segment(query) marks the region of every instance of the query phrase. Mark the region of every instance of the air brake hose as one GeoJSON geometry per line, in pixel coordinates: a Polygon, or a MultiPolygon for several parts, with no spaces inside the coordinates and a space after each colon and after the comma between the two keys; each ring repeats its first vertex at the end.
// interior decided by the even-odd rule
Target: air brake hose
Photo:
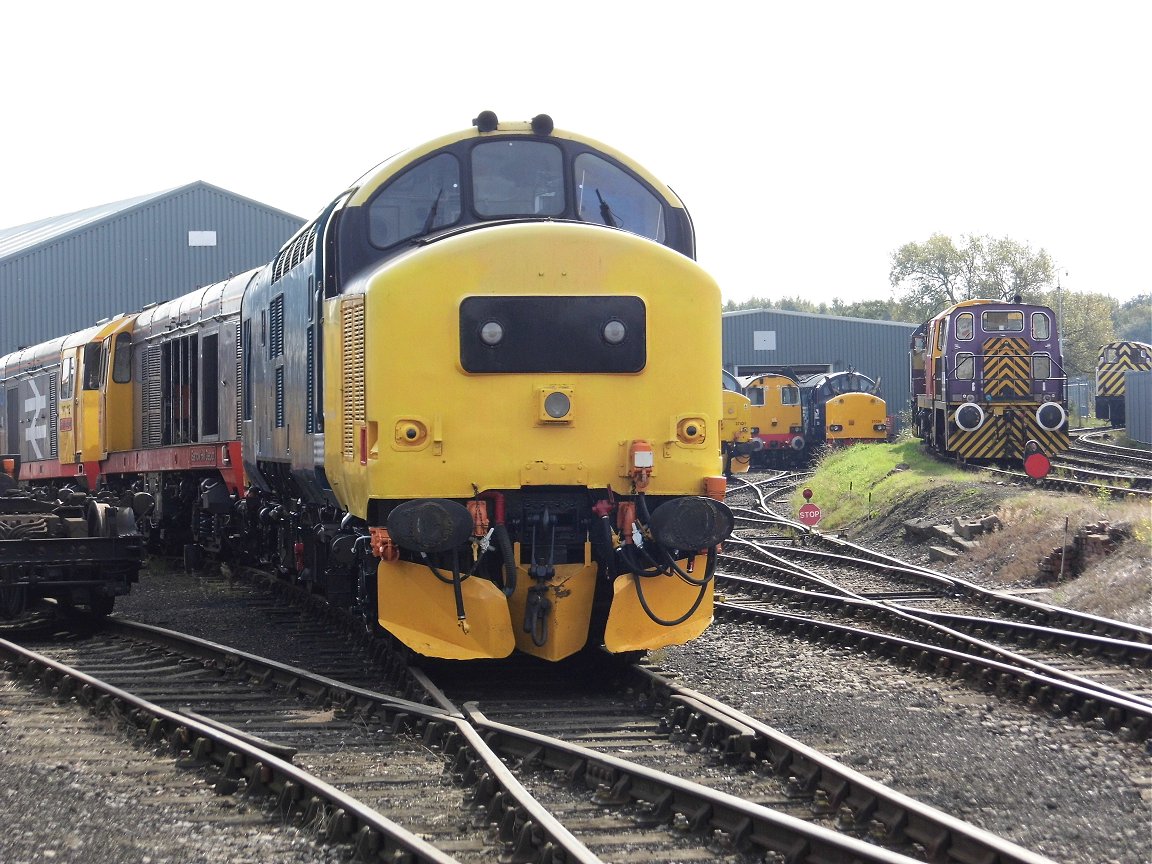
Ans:
{"type": "Polygon", "coordinates": [[[505,582],[503,593],[510,597],[515,591],[517,583],[517,570],[513,545],[506,527],[502,521],[495,526],[494,536],[498,544],[503,561],[505,573],[505,582]]]}
{"type": "MultiPolygon", "coordinates": [[[[651,620],[659,625],[669,627],[678,625],[688,620],[697,610],[701,604],[707,592],[707,587],[711,579],[710,575],[701,585],[699,594],[691,606],[681,617],[671,620],[665,620],[656,615],[648,605],[641,587],[641,578],[634,576],[634,585],[640,605],[651,620]]],[[[715,562],[716,554],[715,546],[708,550],[708,558],[706,568],[706,573],[712,573],[715,562]]]]}
{"type": "Polygon", "coordinates": [[[517,582],[517,573],[514,548],[506,527],[505,516],[505,499],[502,493],[490,490],[480,493],[476,497],[480,500],[489,500],[493,502],[493,523],[494,535],[503,560],[505,575],[505,581],[503,592],[506,596],[510,596],[514,593],[517,582]]]}

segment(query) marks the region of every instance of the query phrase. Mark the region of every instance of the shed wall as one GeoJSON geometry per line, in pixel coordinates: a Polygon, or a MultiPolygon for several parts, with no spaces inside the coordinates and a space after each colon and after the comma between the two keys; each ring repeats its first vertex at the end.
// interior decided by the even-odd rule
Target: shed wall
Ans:
{"type": "Polygon", "coordinates": [[[1125,414],[1127,427],[1126,431],[1127,437],[1144,444],[1152,445],[1152,372],[1143,371],[1139,372],[1128,372],[1125,376],[1125,391],[1126,395],[1125,414]]]}
{"type": "Polygon", "coordinates": [[[908,409],[910,389],[908,351],[915,324],[795,313],[772,309],[723,313],[723,366],[734,374],[751,374],[757,365],[828,364],[833,372],[850,368],[879,381],[881,394],[900,431],[901,414],[908,409]]]}
{"type": "Polygon", "coordinates": [[[285,241],[303,224],[302,220],[207,186],[193,186],[169,196],[160,198],[42,246],[0,261],[0,299],[4,313],[0,318],[0,355],[81,329],[118,313],[136,311],[146,304],[162,302],[270,261],[285,241]],[[190,245],[210,238],[189,232],[215,232],[215,245],[190,245]]]}

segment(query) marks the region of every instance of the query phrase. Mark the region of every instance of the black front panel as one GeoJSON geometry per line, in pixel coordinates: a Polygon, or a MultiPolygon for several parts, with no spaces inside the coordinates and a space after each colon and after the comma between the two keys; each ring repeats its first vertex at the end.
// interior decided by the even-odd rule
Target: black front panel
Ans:
{"type": "Polygon", "coordinates": [[[614,296],[560,297],[548,296],[478,296],[464,300],[460,308],[460,356],[463,369],[473,373],[577,373],[629,373],[642,371],[646,361],[645,305],[639,297],[614,296]],[[486,344],[481,335],[485,327],[494,323],[502,329],[502,337],[495,345],[486,344]],[[610,322],[618,322],[608,329],[616,338],[623,324],[623,338],[615,345],[604,334],[610,322]]]}

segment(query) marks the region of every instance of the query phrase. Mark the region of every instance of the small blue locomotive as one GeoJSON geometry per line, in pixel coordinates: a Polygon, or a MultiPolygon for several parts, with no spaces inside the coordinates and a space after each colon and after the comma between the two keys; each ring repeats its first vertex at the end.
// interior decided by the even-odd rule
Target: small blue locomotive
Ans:
{"type": "Polygon", "coordinates": [[[1033,478],[1048,475],[1051,457],[1069,449],[1065,394],[1066,378],[1055,315],[1049,307],[1023,303],[1016,297],[1013,302],[977,299],[956,303],[919,327],[912,336],[910,348],[911,405],[914,434],[925,441],[930,449],[966,461],[1001,461],[1023,466],[1033,478]]]}

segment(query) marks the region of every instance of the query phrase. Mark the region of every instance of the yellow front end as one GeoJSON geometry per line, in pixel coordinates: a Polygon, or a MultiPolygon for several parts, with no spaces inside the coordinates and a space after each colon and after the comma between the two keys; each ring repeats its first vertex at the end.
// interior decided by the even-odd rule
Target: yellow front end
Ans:
{"type": "Polygon", "coordinates": [[[720,424],[720,435],[721,445],[726,455],[725,462],[726,473],[733,474],[747,473],[751,463],[751,455],[744,452],[740,445],[747,445],[752,439],[752,408],[750,400],[742,394],[728,390],[722,390],[723,415],[720,424]]]}
{"type": "MultiPolygon", "coordinates": [[[[329,481],[346,510],[379,525],[373,514],[395,502],[434,498],[466,501],[490,490],[511,491],[523,498],[610,488],[623,496],[633,492],[635,441],[651,446],[651,471],[641,479],[648,497],[706,495],[706,479],[721,473],[719,426],[723,414],[714,372],[720,364],[720,298],[717,286],[693,261],[664,247],[622,231],[580,224],[533,223],[491,227],[446,238],[385,263],[328,303],[325,319],[325,442],[329,481]],[[642,367],[634,371],[465,371],[461,342],[479,336],[462,330],[461,304],[474,297],[638,298],[643,304],[643,332],[627,335],[645,340],[642,367]],[[569,410],[561,417],[553,415],[551,395],[561,393],[569,410]]],[[[378,573],[379,623],[419,653],[452,658],[495,657],[519,649],[554,661],[581,649],[593,629],[597,570],[585,536],[583,554],[557,564],[548,580],[530,578],[526,551],[517,544],[518,586],[510,598],[490,581],[463,579],[465,618],[459,619],[454,588],[419,562],[381,559],[378,573]]],[[[693,614],[673,627],[653,621],[630,592],[617,587],[603,639],[617,650],[681,643],[697,636],[711,620],[711,584],[693,614]]],[[[643,578],[644,597],[665,621],[679,617],[702,591],[679,579],[643,578]]],[[[564,329],[561,321],[540,320],[531,325],[541,340],[564,329]]]]}
{"type": "Polygon", "coordinates": [[[881,397],[865,393],[850,393],[832,397],[826,404],[825,417],[828,443],[833,446],[866,441],[876,442],[886,440],[887,434],[886,403],[881,397]]]}

